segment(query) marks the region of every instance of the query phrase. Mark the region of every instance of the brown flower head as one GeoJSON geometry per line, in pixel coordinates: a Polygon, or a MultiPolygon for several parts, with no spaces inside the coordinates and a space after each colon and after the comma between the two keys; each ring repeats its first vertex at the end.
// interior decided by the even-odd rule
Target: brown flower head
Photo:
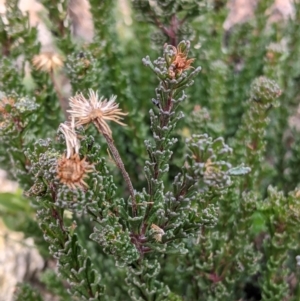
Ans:
{"type": "Polygon", "coordinates": [[[86,158],[80,159],[79,154],[74,154],[68,159],[64,154],[57,162],[57,177],[59,178],[60,182],[72,189],[81,188],[88,188],[88,186],[84,180],[88,175],[86,175],[94,170],[93,165],[89,164],[86,160],[86,158]]]}
{"type": "Polygon", "coordinates": [[[112,96],[109,100],[105,99],[102,96],[99,100],[98,94],[91,89],[89,91],[89,97],[85,98],[82,93],[78,94],[71,98],[69,103],[71,108],[68,112],[70,113],[71,117],[75,119],[75,126],[87,124],[93,122],[102,133],[110,136],[111,138],[112,133],[106,121],[113,121],[125,127],[125,124],[120,121],[127,113],[122,112],[119,108],[119,105],[115,102],[116,96],[112,96]]]}
{"type": "Polygon", "coordinates": [[[79,152],[80,144],[74,129],[75,127],[74,123],[74,119],[73,118],[70,124],[62,123],[61,125],[60,123],[59,130],[60,131],[64,134],[67,148],[67,156],[65,157],[70,158],[74,153],[78,154],[79,152]]]}
{"type": "Polygon", "coordinates": [[[162,237],[165,233],[163,229],[162,229],[158,226],[154,224],[153,225],[152,223],[151,228],[153,232],[153,236],[154,238],[157,242],[161,242],[162,241],[162,237]]]}
{"type": "Polygon", "coordinates": [[[3,97],[0,101],[0,114],[3,115],[8,115],[9,113],[7,109],[8,109],[8,105],[9,107],[13,107],[15,103],[14,99],[10,97],[3,97]]]}
{"type": "Polygon", "coordinates": [[[15,101],[13,98],[9,97],[3,97],[0,101],[0,127],[3,128],[9,123],[10,109],[14,106],[15,102],[15,101]]]}
{"type": "Polygon", "coordinates": [[[181,47],[185,44],[181,43],[177,46],[177,48],[174,46],[170,46],[174,53],[172,57],[171,64],[169,68],[169,77],[174,78],[182,74],[182,72],[191,68],[194,68],[190,65],[194,62],[194,58],[189,59],[187,58],[188,52],[187,48],[183,47],[181,47]]]}
{"type": "Polygon", "coordinates": [[[62,123],[58,129],[64,134],[67,148],[67,154],[62,156],[57,162],[57,177],[59,178],[60,182],[66,185],[72,189],[75,189],[76,187],[83,188],[87,188],[87,185],[84,180],[87,176],[87,173],[94,171],[93,165],[88,163],[85,158],[80,159],[79,152],[80,144],[74,129],[75,125],[74,123],[74,119],[72,119],[71,123],[62,123]]]}
{"type": "Polygon", "coordinates": [[[37,70],[45,71],[46,72],[50,72],[63,66],[63,61],[61,57],[58,54],[50,52],[45,52],[34,56],[32,60],[32,62],[34,66],[37,70]]]}

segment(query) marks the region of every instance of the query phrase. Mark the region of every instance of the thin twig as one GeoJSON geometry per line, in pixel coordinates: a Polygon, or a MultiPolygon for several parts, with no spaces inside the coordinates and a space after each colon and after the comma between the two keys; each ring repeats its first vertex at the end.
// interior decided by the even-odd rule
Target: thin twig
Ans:
{"type": "Polygon", "coordinates": [[[52,68],[49,73],[52,82],[56,93],[60,104],[60,106],[64,114],[66,119],[68,120],[67,106],[67,102],[63,95],[62,94],[60,88],[57,83],[54,76],[54,71],[52,68]]]}
{"type": "Polygon", "coordinates": [[[128,187],[132,200],[132,210],[133,216],[136,216],[137,211],[137,207],[134,190],[131,180],[126,170],[120,155],[117,149],[111,136],[104,131],[103,130],[100,124],[95,119],[94,123],[99,132],[103,135],[107,142],[109,149],[116,164],[120,170],[125,181],[128,187]]]}
{"type": "Polygon", "coordinates": [[[188,14],[186,14],[185,17],[182,18],[179,22],[179,26],[182,26],[188,18],[188,14]]]}

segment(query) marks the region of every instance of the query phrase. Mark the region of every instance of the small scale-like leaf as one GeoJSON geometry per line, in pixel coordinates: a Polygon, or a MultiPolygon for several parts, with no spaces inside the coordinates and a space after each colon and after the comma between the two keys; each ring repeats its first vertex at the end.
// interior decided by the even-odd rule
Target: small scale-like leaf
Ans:
{"type": "Polygon", "coordinates": [[[250,167],[246,167],[242,165],[239,166],[231,168],[228,172],[229,175],[234,176],[238,176],[247,174],[252,171],[250,167]]]}
{"type": "Polygon", "coordinates": [[[261,232],[266,230],[266,226],[267,218],[266,216],[259,212],[255,212],[252,216],[252,230],[251,228],[252,233],[257,234],[261,233],[261,232]]]}

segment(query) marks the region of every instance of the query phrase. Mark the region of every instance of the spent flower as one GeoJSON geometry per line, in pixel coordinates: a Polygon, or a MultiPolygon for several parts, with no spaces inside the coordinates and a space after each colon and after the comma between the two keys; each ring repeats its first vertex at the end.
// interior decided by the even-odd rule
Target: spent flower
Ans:
{"type": "Polygon", "coordinates": [[[74,120],[73,118],[70,125],[69,125],[65,123],[61,123],[59,127],[59,130],[64,134],[67,148],[67,154],[66,158],[70,158],[74,153],[74,152],[78,154],[79,152],[80,145],[79,141],[75,132],[74,125],[74,120]]]}
{"type": "Polygon", "coordinates": [[[51,72],[56,69],[58,69],[63,66],[63,61],[61,57],[58,54],[50,52],[45,52],[34,56],[32,60],[32,62],[34,66],[37,70],[39,70],[47,72],[51,72]]]}
{"type": "Polygon", "coordinates": [[[165,233],[163,229],[162,229],[158,226],[154,224],[151,225],[151,230],[153,231],[153,235],[154,239],[158,242],[161,242],[162,241],[162,237],[165,233]]]}
{"type": "Polygon", "coordinates": [[[57,162],[57,176],[60,182],[72,189],[81,188],[88,188],[87,183],[83,180],[88,176],[87,174],[95,170],[94,169],[93,165],[87,162],[86,158],[80,159],[79,153],[78,155],[77,153],[68,158],[64,154],[57,162]]]}
{"type": "Polygon", "coordinates": [[[169,77],[174,78],[181,75],[183,71],[193,68],[191,65],[194,61],[196,59],[192,58],[188,59],[188,48],[189,44],[185,45],[184,43],[180,43],[177,47],[170,45],[167,46],[171,48],[173,54],[171,57],[171,64],[169,68],[168,69],[169,77]],[[184,46],[182,45],[186,46],[188,47],[182,47],[184,46]]]}
{"type": "Polygon", "coordinates": [[[59,130],[64,134],[67,148],[67,154],[58,159],[57,164],[57,177],[59,178],[60,182],[68,186],[69,188],[74,189],[77,187],[80,188],[86,188],[88,187],[84,180],[87,176],[88,173],[94,171],[93,165],[88,163],[86,160],[86,158],[80,159],[79,152],[80,144],[76,134],[75,129],[74,119],[72,119],[71,123],[64,123],[60,124],[59,130]]]}
{"type": "Polygon", "coordinates": [[[108,100],[103,97],[98,98],[98,93],[90,89],[88,98],[85,98],[82,93],[76,95],[70,98],[69,104],[71,108],[68,112],[70,113],[71,117],[75,119],[75,126],[84,125],[92,122],[96,125],[100,132],[107,135],[111,137],[112,133],[110,128],[107,123],[107,121],[113,121],[125,127],[125,124],[120,121],[127,113],[122,112],[118,105],[115,101],[117,96],[113,96],[108,100]]]}
{"type": "Polygon", "coordinates": [[[9,97],[3,97],[0,101],[0,128],[5,128],[9,122],[10,110],[15,104],[15,100],[13,98],[9,97]]]}

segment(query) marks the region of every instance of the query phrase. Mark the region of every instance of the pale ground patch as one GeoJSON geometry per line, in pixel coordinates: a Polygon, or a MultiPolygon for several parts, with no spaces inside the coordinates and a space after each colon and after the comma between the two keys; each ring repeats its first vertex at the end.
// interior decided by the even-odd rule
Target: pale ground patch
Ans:
{"type": "MultiPolygon", "coordinates": [[[[24,239],[24,235],[20,232],[15,232],[8,229],[0,218],[0,301],[9,301],[13,300],[13,294],[17,283],[32,279],[34,275],[43,269],[45,262],[34,246],[33,238],[28,238],[24,239]]],[[[15,182],[11,181],[6,178],[6,173],[2,170],[0,170],[0,192],[15,192],[18,186],[15,182]]]]}
{"type": "MultiPolygon", "coordinates": [[[[222,27],[227,31],[233,28],[235,25],[245,23],[254,18],[255,10],[259,2],[265,0],[228,0],[227,5],[229,12],[227,17],[222,27]]],[[[280,22],[288,20],[289,18],[293,18],[295,13],[295,9],[293,4],[294,0],[274,0],[273,4],[267,9],[265,13],[268,18],[268,23],[280,22]]]]}

